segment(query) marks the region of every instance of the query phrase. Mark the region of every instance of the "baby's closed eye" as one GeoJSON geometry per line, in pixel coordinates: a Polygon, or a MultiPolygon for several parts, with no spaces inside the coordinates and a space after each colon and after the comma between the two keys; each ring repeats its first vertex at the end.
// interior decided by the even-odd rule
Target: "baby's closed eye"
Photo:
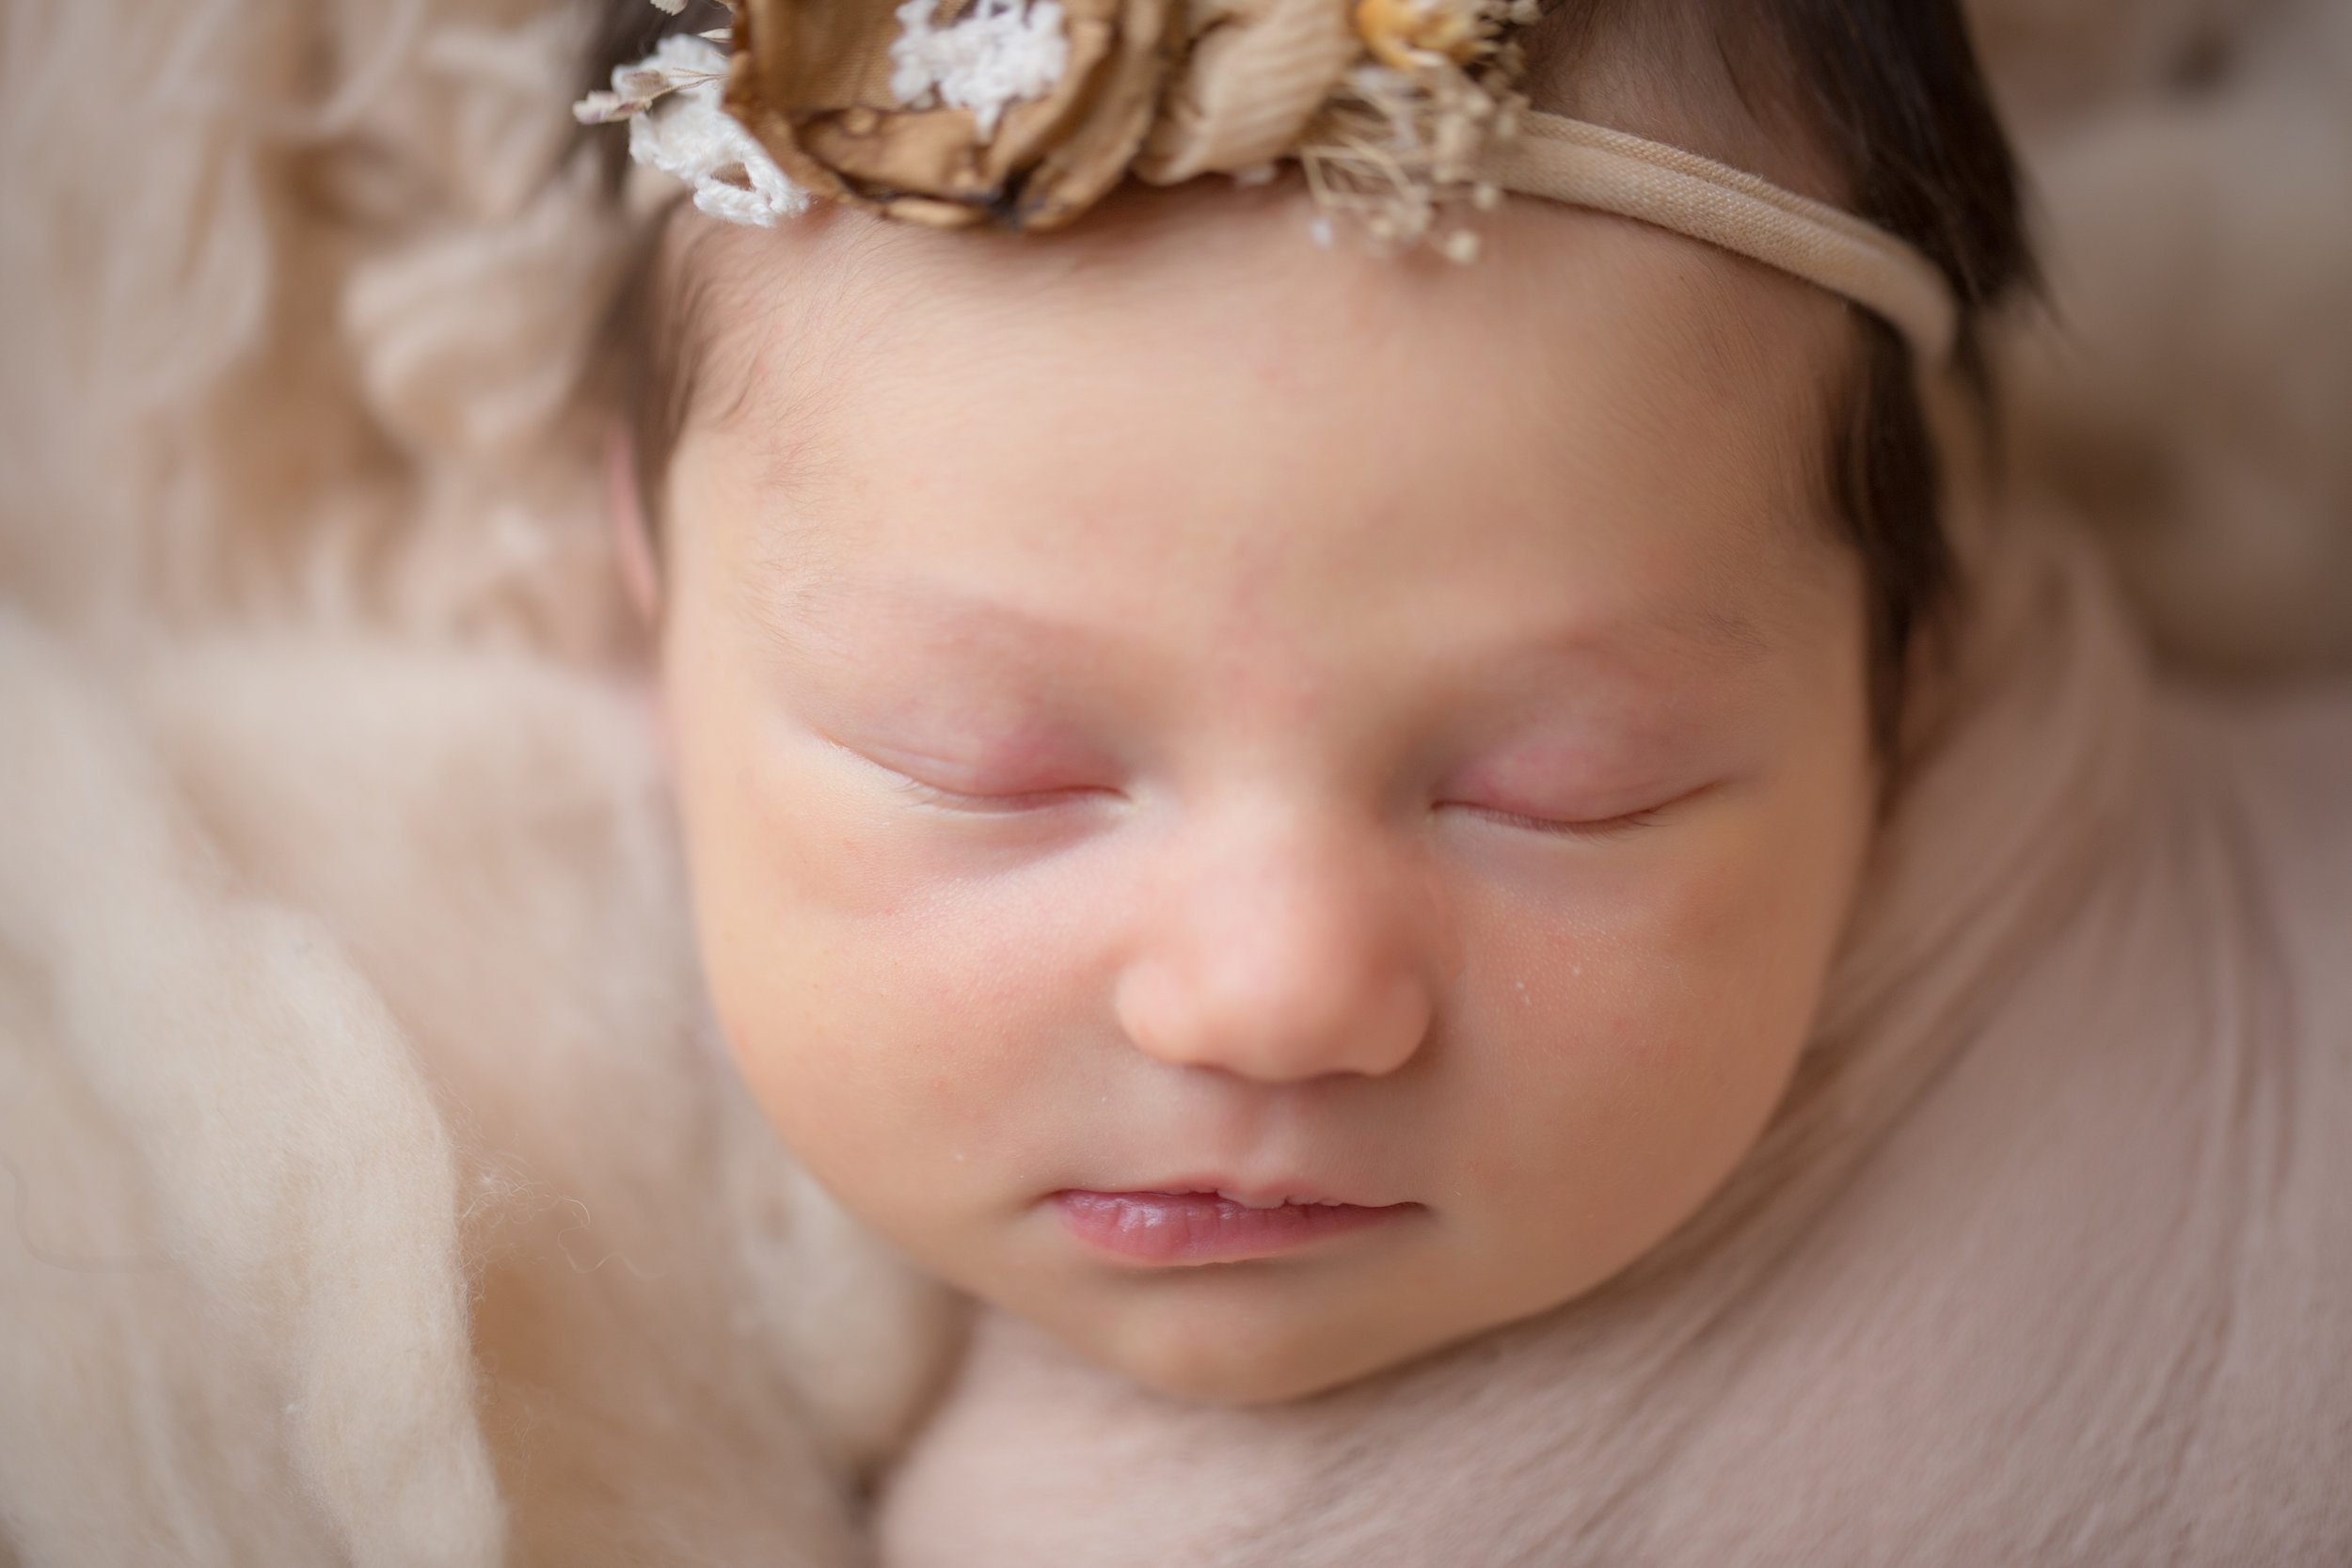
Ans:
{"type": "Polygon", "coordinates": [[[1500,827],[1576,837],[1614,837],[1658,822],[1683,805],[1714,791],[1723,782],[1721,770],[1694,766],[1681,757],[1657,757],[1654,748],[1548,740],[1508,746],[1475,759],[1445,779],[1434,793],[1433,807],[1500,827]]]}
{"type": "Polygon", "coordinates": [[[835,748],[891,778],[897,788],[919,798],[963,808],[1002,811],[1030,809],[1091,797],[1115,797],[1122,791],[1116,768],[1054,737],[1017,734],[966,734],[918,738],[873,734],[827,736],[835,748]]]}

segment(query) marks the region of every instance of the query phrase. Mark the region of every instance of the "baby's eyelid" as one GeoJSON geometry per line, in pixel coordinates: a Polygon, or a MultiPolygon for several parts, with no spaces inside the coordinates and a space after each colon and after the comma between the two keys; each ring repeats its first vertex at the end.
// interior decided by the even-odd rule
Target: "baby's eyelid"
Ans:
{"type": "Polygon", "coordinates": [[[1653,824],[1663,807],[1653,807],[1603,818],[1550,818],[1468,802],[1440,802],[1440,807],[1461,810],[1498,825],[1552,836],[1597,839],[1617,837],[1653,824]]]}
{"type": "MultiPolygon", "coordinates": [[[[1106,786],[1077,784],[1010,790],[960,789],[913,770],[929,759],[911,754],[883,757],[859,747],[834,740],[837,750],[886,776],[894,789],[932,806],[978,814],[1016,814],[1119,793],[1106,786]]],[[[941,762],[940,771],[953,770],[941,762]]]]}
{"type": "Polygon", "coordinates": [[[897,777],[898,789],[926,803],[947,809],[984,815],[1015,815],[1113,796],[1117,792],[1102,786],[1078,785],[1007,793],[967,792],[949,789],[890,768],[897,777]]]}
{"type": "Polygon", "coordinates": [[[1520,811],[1470,800],[1439,800],[1434,809],[1459,810],[1498,825],[1561,837],[1597,839],[1615,838],[1653,825],[1665,814],[1713,788],[1710,784],[1630,810],[1586,817],[1551,816],[1520,811]]]}

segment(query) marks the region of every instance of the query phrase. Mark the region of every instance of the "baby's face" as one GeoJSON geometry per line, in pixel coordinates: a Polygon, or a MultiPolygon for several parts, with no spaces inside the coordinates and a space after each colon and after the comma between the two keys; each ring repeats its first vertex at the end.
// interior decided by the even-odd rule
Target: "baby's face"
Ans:
{"type": "Polygon", "coordinates": [[[1860,578],[1808,480],[1845,325],[1830,299],[1683,239],[1531,202],[1491,219],[1487,257],[1470,268],[1315,248],[1295,196],[1219,191],[1125,200],[1074,237],[1024,242],[891,230],[842,215],[773,235],[725,236],[713,394],[672,467],[664,677],[707,973],[720,1018],[752,1087],[793,1149],[848,1206],[925,1265],[1151,1386],[1223,1402],[1296,1397],[1570,1299],[1624,1267],[1690,1214],[1752,1145],[1793,1069],[1851,899],[1873,816],[1860,578]]]}

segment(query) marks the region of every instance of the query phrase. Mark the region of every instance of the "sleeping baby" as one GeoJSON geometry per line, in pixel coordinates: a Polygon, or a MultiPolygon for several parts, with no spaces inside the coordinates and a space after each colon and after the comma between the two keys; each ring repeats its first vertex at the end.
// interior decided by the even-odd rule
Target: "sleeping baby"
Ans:
{"type": "Polygon", "coordinates": [[[2352,1547],[2352,1232],[2338,1203],[2352,1105],[2352,966],[2344,963],[2352,724],[2340,703],[2202,705],[2157,690],[2091,562],[2064,532],[2002,504],[1982,328],[2032,277],[2012,162],[1950,5],[1469,0],[918,0],[904,6],[750,0],[718,38],[677,30],[581,107],[692,190],[656,220],[620,325],[629,371],[611,483],[633,595],[658,635],[661,698],[708,992],[741,1075],[796,1158],[866,1226],[983,1307],[968,1355],[880,1505],[884,1558],[911,1565],[1837,1561],[2339,1561],[2352,1547]]]}

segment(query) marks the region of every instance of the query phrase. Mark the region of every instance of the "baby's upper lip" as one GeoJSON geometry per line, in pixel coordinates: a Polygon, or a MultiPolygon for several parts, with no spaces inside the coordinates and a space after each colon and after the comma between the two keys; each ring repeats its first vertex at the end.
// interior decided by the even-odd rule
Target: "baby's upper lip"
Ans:
{"type": "Polygon", "coordinates": [[[1244,1180],[1214,1175],[1195,1175],[1169,1180],[1095,1186],[1086,1189],[1107,1196],[1216,1196],[1252,1209],[1273,1209],[1286,1206],[1381,1208],[1393,1206],[1394,1199],[1377,1199],[1337,1192],[1330,1185],[1308,1180],[1244,1180]]]}

